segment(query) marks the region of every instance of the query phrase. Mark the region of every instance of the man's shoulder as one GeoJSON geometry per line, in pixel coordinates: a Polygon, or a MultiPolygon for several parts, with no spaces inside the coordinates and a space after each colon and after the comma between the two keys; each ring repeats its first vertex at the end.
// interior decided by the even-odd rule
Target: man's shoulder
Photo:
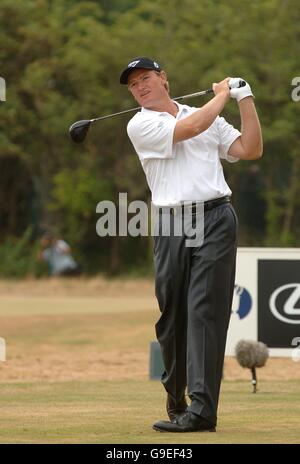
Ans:
{"type": "Polygon", "coordinates": [[[137,122],[141,120],[141,111],[138,111],[129,121],[127,125],[127,127],[132,126],[134,126],[137,122]]]}
{"type": "Polygon", "coordinates": [[[130,120],[127,125],[127,131],[129,135],[134,133],[134,132],[139,130],[142,127],[148,126],[159,119],[161,113],[153,111],[138,111],[130,120]]]}
{"type": "Polygon", "coordinates": [[[56,242],[55,247],[56,251],[60,252],[61,251],[68,251],[70,247],[69,246],[67,242],[61,239],[58,239],[56,242]]]}
{"type": "Polygon", "coordinates": [[[57,245],[68,246],[67,242],[65,240],[61,239],[57,239],[56,243],[57,245]]]}
{"type": "Polygon", "coordinates": [[[138,123],[145,120],[150,120],[155,119],[160,116],[161,113],[154,111],[143,109],[139,111],[130,119],[130,120],[128,124],[133,124],[138,123]]]}

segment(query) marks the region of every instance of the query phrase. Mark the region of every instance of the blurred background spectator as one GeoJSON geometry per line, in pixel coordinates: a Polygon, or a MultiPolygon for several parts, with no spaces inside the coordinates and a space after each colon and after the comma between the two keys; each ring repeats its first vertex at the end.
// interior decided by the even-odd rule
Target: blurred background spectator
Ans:
{"type": "Polygon", "coordinates": [[[55,276],[73,276],[82,274],[82,269],[80,265],[75,261],[71,253],[71,249],[67,242],[61,239],[56,238],[52,233],[48,232],[43,235],[41,239],[41,249],[39,255],[39,259],[44,261],[48,263],[49,269],[49,274],[55,276]]]}

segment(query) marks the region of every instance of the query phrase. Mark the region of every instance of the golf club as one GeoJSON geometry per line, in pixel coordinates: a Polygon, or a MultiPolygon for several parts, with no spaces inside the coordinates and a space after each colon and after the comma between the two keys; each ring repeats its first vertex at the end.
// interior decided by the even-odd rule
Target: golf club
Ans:
{"type": "MultiPolygon", "coordinates": [[[[87,120],[81,120],[74,123],[70,126],[69,131],[71,138],[75,143],[79,143],[83,142],[86,137],[87,133],[89,129],[90,125],[98,121],[132,112],[137,111],[141,109],[141,107],[134,108],[107,115],[87,120]]],[[[213,93],[213,89],[209,89],[197,92],[177,97],[171,99],[175,101],[196,97],[203,96],[207,94],[213,93]]],[[[236,88],[244,87],[246,85],[246,81],[240,80],[233,86],[236,88]]]]}

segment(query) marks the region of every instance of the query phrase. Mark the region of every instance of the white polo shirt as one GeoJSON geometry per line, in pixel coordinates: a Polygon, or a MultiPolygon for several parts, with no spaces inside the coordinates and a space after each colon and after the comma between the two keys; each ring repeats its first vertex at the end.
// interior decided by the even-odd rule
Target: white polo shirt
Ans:
{"type": "Polygon", "coordinates": [[[177,121],[186,117],[199,109],[176,103],[179,109],[176,118],[167,112],[158,112],[143,108],[128,122],[127,131],[130,139],[138,155],[145,173],[149,187],[152,193],[152,203],[157,206],[170,206],[179,205],[185,202],[205,201],[215,199],[232,193],[225,180],[220,158],[225,158],[231,163],[239,160],[228,155],[228,151],[231,145],[242,133],[226,122],[224,118],[218,116],[209,128],[197,136],[187,140],[173,144],[173,134],[177,121]]]}

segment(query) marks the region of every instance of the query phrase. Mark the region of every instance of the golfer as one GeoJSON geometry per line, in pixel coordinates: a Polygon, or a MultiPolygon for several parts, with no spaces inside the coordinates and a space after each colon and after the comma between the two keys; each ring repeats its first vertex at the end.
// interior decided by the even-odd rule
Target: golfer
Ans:
{"type": "Polygon", "coordinates": [[[231,191],[225,180],[220,159],[231,162],[261,158],[263,149],[261,130],[251,89],[248,83],[243,87],[229,90],[229,77],[213,85],[214,97],[200,109],[174,102],[169,94],[169,86],[166,73],[156,61],[146,57],[140,57],[131,61],[120,76],[120,83],[126,85],[135,99],[142,108],[130,121],[127,128],[129,137],[141,161],[152,195],[152,201],[162,214],[168,208],[172,218],[183,211],[183,205],[191,205],[184,214],[196,215],[198,202],[204,207],[204,240],[200,246],[186,247],[186,236],[173,234],[154,236],[155,288],[161,315],[156,325],[156,334],[161,347],[165,370],[162,376],[162,382],[167,393],[167,411],[170,421],[158,421],[152,426],[156,431],[167,432],[216,431],[217,412],[225,349],[227,331],[230,317],[234,285],[237,242],[237,218],[231,202],[231,191]],[[241,120],[241,133],[219,116],[231,96],[238,102],[241,120]],[[190,403],[186,401],[186,388],[190,403]]]}

